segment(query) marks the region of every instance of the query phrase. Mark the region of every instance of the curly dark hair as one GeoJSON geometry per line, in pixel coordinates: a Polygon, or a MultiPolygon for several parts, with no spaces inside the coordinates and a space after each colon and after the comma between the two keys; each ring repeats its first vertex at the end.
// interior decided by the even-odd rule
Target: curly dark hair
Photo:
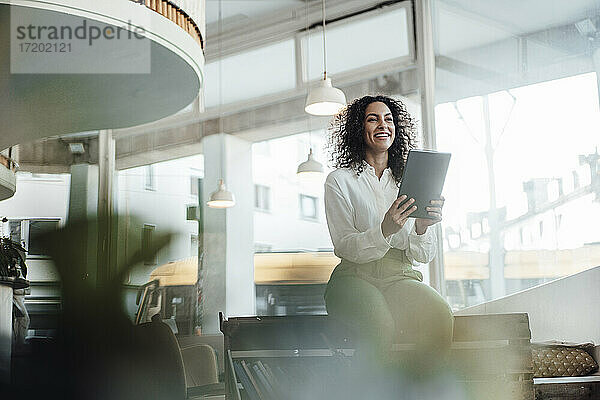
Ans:
{"type": "Polygon", "coordinates": [[[364,139],[364,120],[366,108],[373,102],[381,102],[387,105],[392,114],[395,127],[395,139],[388,151],[388,166],[391,170],[396,182],[400,182],[409,150],[416,147],[416,127],[415,122],[408,112],[404,103],[384,95],[378,95],[372,96],[368,95],[355,100],[341,111],[335,115],[328,129],[328,141],[327,146],[330,158],[330,165],[334,168],[353,168],[358,175],[364,171],[363,161],[365,157],[366,146],[364,139]]]}

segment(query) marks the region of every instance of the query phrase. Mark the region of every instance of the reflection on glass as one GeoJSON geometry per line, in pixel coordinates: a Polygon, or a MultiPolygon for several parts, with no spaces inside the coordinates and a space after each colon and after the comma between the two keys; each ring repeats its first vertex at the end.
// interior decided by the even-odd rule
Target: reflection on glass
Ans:
{"type": "MultiPolygon", "coordinates": [[[[334,74],[401,57],[408,56],[410,52],[410,45],[409,38],[413,33],[408,32],[407,13],[405,8],[398,9],[337,25],[327,26],[327,60],[328,74],[334,74]],[[381,40],[382,37],[390,40],[381,40]]],[[[302,44],[304,51],[303,57],[308,58],[308,70],[305,74],[309,80],[322,79],[323,67],[323,52],[322,31],[320,30],[303,37],[302,44]]]]}
{"type": "Polygon", "coordinates": [[[222,103],[229,103],[249,99],[289,89],[295,88],[295,73],[294,40],[288,40],[251,50],[246,52],[225,57],[220,61],[214,61],[205,65],[205,107],[217,106],[220,101],[219,85],[222,85],[222,103]],[[220,70],[223,75],[223,80],[219,76],[220,70]]]}
{"type": "Polygon", "coordinates": [[[564,3],[564,12],[553,12],[552,22],[528,3],[499,13],[469,6],[439,0],[435,3],[436,79],[436,128],[438,149],[454,153],[445,185],[444,240],[444,257],[447,295],[452,306],[457,309],[499,297],[590,268],[600,264],[600,231],[585,221],[600,220],[600,194],[593,184],[600,179],[597,148],[600,125],[597,71],[599,66],[593,63],[593,51],[586,36],[573,29],[575,10],[578,6],[564,3]],[[526,18],[533,15],[532,21],[519,25],[498,23],[505,18],[526,18]],[[496,24],[481,23],[493,17],[496,24]]]}

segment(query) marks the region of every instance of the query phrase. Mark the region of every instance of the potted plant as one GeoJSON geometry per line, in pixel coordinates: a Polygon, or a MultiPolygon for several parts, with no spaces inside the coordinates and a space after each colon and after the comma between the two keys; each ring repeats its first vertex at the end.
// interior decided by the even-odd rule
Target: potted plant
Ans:
{"type": "MultiPolygon", "coordinates": [[[[25,261],[25,253],[26,251],[21,244],[11,240],[10,237],[0,237],[0,281],[11,284],[14,289],[22,289],[28,287],[29,283],[26,279],[27,273],[27,269],[25,261]]],[[[6,217],[2,219],[3,224],[8,221],[6,217]]]]}

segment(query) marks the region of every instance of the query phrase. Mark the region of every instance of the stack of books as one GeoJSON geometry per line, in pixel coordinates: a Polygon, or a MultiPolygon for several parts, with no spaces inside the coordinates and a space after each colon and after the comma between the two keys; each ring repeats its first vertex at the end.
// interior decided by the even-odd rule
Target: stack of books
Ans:
{"type": "Polygon", "coordinates": [[[259,400],[299,399],[320,397],[328,382],[335,382],[339,380],[339,374],[346,362],[336,357],[305,357],[293,358],[273,357],[275,358],[251,359],[233,359],[233,365],[240,389],[241,399],[259,400]]]}

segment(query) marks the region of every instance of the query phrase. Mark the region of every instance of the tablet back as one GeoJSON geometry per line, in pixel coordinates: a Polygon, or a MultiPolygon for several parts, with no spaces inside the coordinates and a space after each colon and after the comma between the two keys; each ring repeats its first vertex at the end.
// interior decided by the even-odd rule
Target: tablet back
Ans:
{"type": "Polygon", "coordinates": [[[446,174],[450,159],[451,154],[425,150],[410,150],[402,178],[398,195],[407,194],[407,199],[414,198],[418,209],[409,216],[417,218],[433,218],[427,214],[426,208],[431,200],[440,198],[443,187],[446,174]]]}

